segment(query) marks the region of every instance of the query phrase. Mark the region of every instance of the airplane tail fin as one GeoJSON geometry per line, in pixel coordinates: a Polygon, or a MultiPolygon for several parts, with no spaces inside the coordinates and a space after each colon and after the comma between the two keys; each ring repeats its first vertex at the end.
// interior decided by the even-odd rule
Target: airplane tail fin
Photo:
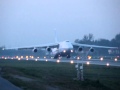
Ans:
{"type": "Polygon", "coordinates": [[[55,29],[55,43],[58,43],[57,34],[55,29]]]}

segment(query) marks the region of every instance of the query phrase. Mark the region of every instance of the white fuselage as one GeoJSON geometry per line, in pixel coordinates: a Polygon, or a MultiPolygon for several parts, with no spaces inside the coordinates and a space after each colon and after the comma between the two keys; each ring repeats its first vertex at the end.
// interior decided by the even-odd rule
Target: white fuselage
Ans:
{"type": "Polygon", "coordinates": [[[64,41],[59,43],[59,47],[57,48],[53,48],[52,51],[52,56],[53,54],[55,58],[61,57],[65,57],[70,58],[70,55],[73,51],[73,44],[72,46],[71,42],[68,41],[64,41]]]}

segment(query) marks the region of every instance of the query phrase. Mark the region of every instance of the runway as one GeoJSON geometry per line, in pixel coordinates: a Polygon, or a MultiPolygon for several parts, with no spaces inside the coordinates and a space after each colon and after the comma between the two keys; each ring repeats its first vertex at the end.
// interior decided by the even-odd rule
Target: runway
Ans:
{"type": "Polygon", "coordinates": [[[83,60],[69,59],[49,59],[45,58],[47,59],[41,59],[43,58],[39,59],[35,58],[37,59],[33,59],[29,58],[31,59],[24,59],[26,58],[22,59],[23,60],[32,60],[39,61],[52,62],[58,63],[62,62],[71,63],[71,64],[75,63],[79,63],[83,64],[81,63],[85,64],[90,65],[90,64],[99,65],[114,66],[120,66],[120,60],[113,60],[107,59],[103,60],[97,59],[93,59],[87,60],[89,59],[83,60]]]}
{"type": "MultiPolygon", "coordinates": [[[[120,60],[114,61],[116,60],[102,60],[102,61],[98,59],[82,60],[75,60],[71,59],[67,60],[63,59],[58,60],[60,59],[55,60],[57,59],[38,59],[38,61],[50,61],[60,63],[61,62],[72,63],[70,64],[75,63],[81,63],[89,65],[91,64],[100,65],[114,66],[120,66],[120,60]]],[[[37,60],[37,59],[36,58],[36,60],[37,60]]]]}
{"type": "Polygon", "coordinates": [[[90,64],[99,65],[114,66],[120,66],[120,60],[114,59],[115,60],[111,59],[83,59],[85,60],[77,59],[55,59],[41,58],[18,58],[20,57],[16,58],[11,57],[7,58],[2,58],[0,59],[5,59],[18,60],[25,60],[30,61],[28,60],[41,61],[50,62],[61,63],[62,62],[74,64],[72,63],[78,63],[83,64],[81,63],[85,64],[90,65],[90,64]]]}

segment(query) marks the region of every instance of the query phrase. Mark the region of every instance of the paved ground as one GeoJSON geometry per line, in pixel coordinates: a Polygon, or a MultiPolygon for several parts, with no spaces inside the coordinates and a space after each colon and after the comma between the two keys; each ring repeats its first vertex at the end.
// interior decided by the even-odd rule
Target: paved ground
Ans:
{"type": "MultiPolygon", "coordinates": [[[[71,60],[73,59],[65,60],[64,59],[60,60],[48,59],[30,59],[28,60],[42,61],[46,61],[59,62],[57,63],[64,62],[71,63],[71,61],[74,63],[84,63],[84,64],[88,62],[90,63],[88,64],[102,65],[110,64],[108,65],[110,66],[120,66],[120,60],[114,61],[116,60],[102,60],[102,61],[99,59],[83,60],[71,60]]],[[[3,78],[0,76],[0,90],[23,90],[21,89],[18,87],[17,87],[11,83],[7,80],[3,78]]],[[[27,60],[25,58],[21,60],[27,60]]]]}
{"type": "Polygon", "coordinates": [[[0,76],[0,90],[23,90],[19,88],[14,85],[7,80],[3,78],[0,76]]]}
{"type": "MultiPolygon", "coordinates": [[[[73,63],[82,63],[87,64],[89,61],[89,64],[102,65],[115,66],[120,66],[120,60],[114,61],[116,60],[111,60],[107,59],[103,60],[97,59],[83,60],[75,60],[71,59],[67,60],[62,59],[60,60],[46,59],[37,59],[37,61],[46,61],[47,60],[48,61],[57,62],[61,63],[59,62],[64,62],[71,63],[73,60],[73,63]]],[[[36,59],[31,59],[34,60],[36,61],[36,59]]]]}

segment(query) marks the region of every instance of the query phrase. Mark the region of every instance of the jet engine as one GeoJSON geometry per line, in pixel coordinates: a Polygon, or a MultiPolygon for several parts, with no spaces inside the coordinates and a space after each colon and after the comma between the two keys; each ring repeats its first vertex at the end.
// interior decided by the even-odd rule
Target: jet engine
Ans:
{"type": "Polygon", "coordinates": [[[36,53],[38,51],[37,48],[34,48],[32,51],[36,53]]]}
{"type": "Polygon", "coordinates": [[[49,52],[51,52],[52,51],[50,47],[48,47],[45,49],[49,52]]]}
{"type": "Polygon", "coordinates": [[[84,48],[80,47],[78,49],[79,52],[83,51],[83,49],[84,48]]]}
{"type": "Polygon", "coordinates": [[[90,52],[94,52],[94,49],[92,48],[91,47],[90,52]]]}

